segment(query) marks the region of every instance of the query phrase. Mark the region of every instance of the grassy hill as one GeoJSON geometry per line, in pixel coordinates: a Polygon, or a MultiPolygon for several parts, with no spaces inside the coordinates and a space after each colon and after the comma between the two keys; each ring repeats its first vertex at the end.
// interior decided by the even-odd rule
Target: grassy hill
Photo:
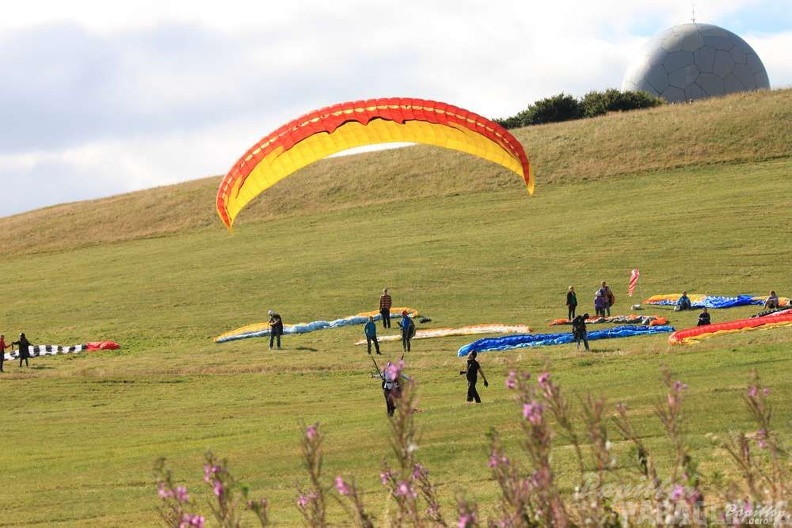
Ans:
{"type": "MultiPolygon", "coordinates": [[[[227,330],[264,320],[268,308],[278,309],[287,324],[338,318],[374,309],[382,287],[391,287],[396,305],[413,307],[433,320],[425,328],[485,323],[528,324],[537,332],[558,331],[547,323],[566,314],[563,295],[570,283],[576,286],[585,309],[602,279],[611,282],[617,295],[616,313],[628,313],[627,277],[634,266],[642,270],[639,297],[682,291],[723,295],[743,293],[792,295],[787,264],[792,230],[792,90],[761,92],[515,131],[537,170],[537,194],[528,198],[520,179],[496,166],[463,154],[420,146],[327,159],[280,183],[239,215],[233,235],[226,232],[213,210],[218,177],[98,200],[56,206],[0,220],[0,331],[9,337],[24,331],[34,343],[71,344],[103,339],[118,340],[121,350],[31,360],[30,369],[7,363],[0,380],[2,437],[7,448],[0,453],[0,502],[5,506],[0,526],[149,526],[158,524],[152,470],[156,458],[165,455],[176,473],[198,497],[203,456],[207,448],[229,459],[233,473],[273,503],[272,518],[280,527],[300,524],[294,483],[305,484],[299,450],[299,424],[321,422],[326,435],[326,476],[355,475],[371,511],[384,516],[385,494],[377,479],[381,461],[391,456],[382,396],[364,351],[353,344],[363,333],[357,326],[284,337],[285,352],[268,352],[262,338],[217,345],[211,339],[227,330]]],[[[710,447],[706,435],[752,427],[741,407],[749,371],[755,368],[772,390],[778,429],[791,433],[790,328],[717,337],[691,347],[669,348],[665,335],[595,342],[589,355],[566,346],[481,355],[490,383],[481,406],[466,406],[456,350],[476,336],[417,341],[406,361],[419,386],[420,459],[429,467],[453,518],[453,497],[460,492],[482,504],[482,516],[491,511],[497,492],[487,467],[487,430],[497,428],[518,457],[519,413],[502,381],[509,369],[550,370],[568,394],[594,393],[633,408],[638,426],[663,467],[669,449],[652,409],[663,396],[659,369],[666,364],[689,385],[686,423],[689,442],[710,485],[717,475],[736,475],[723,453],[710,447]]],[[[559,478],[569,488],[575,471],[566,439],[557,437],[559,478]]],[[[630,479],[631,449],[613,429],[618,474],[630,479]]],[[[696,314],[646,309],[669,317],[677,329],[694,325],[696,314]]],[[[758,311],[750,307],[714,312],[714,321],[740,318],[758,311]]],[[[386,358],[399,359],[400,345],[385,344],[386,358]]]]}
{"type": "MultiPolygon", "coordinates": [[[[789,158],[792,127],[792,89],[743,94],[686,105],[670,105],[645,111],[612,114],[601,118],[525,128],[513,132],[525,146],[537,174],[540,196],[558,184],[612,180],[641,173],[789,158]]],[[[240,217],[240,225],[277,218],[410,200],[519,188],[519,182],[511,173],[467,155],[421,146],[328,159],[308,167],[277,186],[248,207],[240,217]]],[[[9,254],[58,250],[128,240],[164,236],[207,228],[214,231],[218,224],[213,204],[220,177],[210,178],[92,201],[65,204],[11,217],[0,218],[0,246],[9,254]]]]}

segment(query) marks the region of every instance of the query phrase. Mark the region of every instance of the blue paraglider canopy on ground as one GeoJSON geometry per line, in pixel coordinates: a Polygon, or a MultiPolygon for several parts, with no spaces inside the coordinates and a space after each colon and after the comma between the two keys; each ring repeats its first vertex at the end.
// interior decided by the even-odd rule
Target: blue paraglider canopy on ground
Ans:
{"type": "MultiPolygon", "coordinates": [[[[553,334],[524,334],[480,339],[461,347],[458,352],[458,357],[463,357],[474,351],[478,352],[501,351],[517,348],[523,348],[574,343],[574,337],[570,332],[553,334]]],[[[673,332],[675,327],[664,325],[656,326],[622,326],[588,332],[586,337],[590,341],[604,339],[673,332]]]]}

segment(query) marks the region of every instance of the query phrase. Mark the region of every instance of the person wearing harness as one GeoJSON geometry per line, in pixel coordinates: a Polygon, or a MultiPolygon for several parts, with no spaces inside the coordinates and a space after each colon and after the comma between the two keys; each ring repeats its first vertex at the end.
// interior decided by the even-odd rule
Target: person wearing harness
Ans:
{"type": "Polygon", "coordinates": [[[408,314],[407,309],[402,312],[402,317],[399,323],[399,325],[401,332],[403,348],[403,352],[409,352],[411,349],[411,340],[414,336],[416,331],[415,324],[412,318],[408,314]]]}
{"type": "Polygon", "coordinates": [[[577,316],[572,320],[572,329],[573,337],[577,345],[577,349],[580,350],[580,342],[583,341],[586,351],[590,351],[587,336],[586,321],[589,317],[589,313],[585,313],[585,314],[577,316]]]}
{"type": "Polygon", "coordinates": [[[396,408],[396,401],[401,395],[401,388],[399,382],[400,371],[398,367],[390,362],[388,362],[381,375],[383,381],[382,385],[384,397],[386,402],[386,410],[388,416],[393,416],[396,408]]]}
{"type": "Polygon", "coordinates": [[[284,329],[281,316],[271,309],[267,312],[270,317],[269,323],[270,329],[270,334],[269,349],[272,350],[274,342],[278,343],[276,348],[281,349],[281,338],[284,329]]]}

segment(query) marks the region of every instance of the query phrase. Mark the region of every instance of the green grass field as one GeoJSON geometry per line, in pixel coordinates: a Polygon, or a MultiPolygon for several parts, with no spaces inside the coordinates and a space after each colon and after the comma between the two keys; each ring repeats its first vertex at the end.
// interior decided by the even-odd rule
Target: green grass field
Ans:
{"type": "MultiPolygon", "coordinates": [[[[410,306],[433,320],[418,329],[486,323],[528,324],[537,332],[557,332],[548,322],[566,315],[564,293],[575,284],[583,309],[590,309],[597,284],[607,279],[617,295],[615,315],[650,295],[683,291],[720,295],[777,293],[792,297],[788,267],[792,226],[792,93],[788,89],[516,131],[536,167],[537,189],[529,198],[519,178],[469,156],[421,146],[324,160],[279,184],[239,216],[233,235],[224,230],[213,209],[218,177],[96,201],[63,205],[0,220],[0,331],[8,338],[25,331],[32,342],[68,345],[108,338],[122,344],[120,350],[31,359],[30,369],[10,361],[1,375],[0,526],[158,526],[153,464],[164,456],[177,477],[203,502],[202,467],[206,450],[228,459],[234,475],[251,486],[253,495],[270,499],[272,521],[279,526],[301,525],[295,489],[306,481],[300,450],[301,425],[320,422],[325,435],[325,477],[354,475],[366,494],[367,507],[383,524],[387,497],[377,477],[383,460],[392,458],[382,394],[356,326],[284,337],[285,351],[269,352],[263,338],[216,344],[213,337],[240,326],[265,321],[268,308],[279,310],[286,324],[333,319],[375,309],[381,288],[390,287],[396,306],[410,306]],[[636,266],[642,272],[637,298],[627,298],[628,272],[636,266]]],[[[741,399],[753,368],[771,388],[776,428],[787,437],[792,430],[791,327],[716,337],[688,347],[669,347],[666,335],[594,341],[592,353],[579,353],[572,345],[483,354],[479,358],[490,381],[481,406],[467,406],[457,349],[480,336],[417,340],[407,359],[407,370],[418,382],[419,459],[429,468],[451,518],[457,493],[479,502],[485,518],[498,494],[487,467],[488,431],[496,427],[517,459],[520,413],[502,382],[509,370],[551,371],[568,395],[604,395],[611,404],[626,402],[661,468],[670,449],[652,409],[663,398],[662,365],[687,383],[687,438],[705,476],[737,472],[705,436],[752,427],[741,399]]],[[[564,437],[558,436],[555,464],[564,487],[573,485],[576,467],[564,437]]],[[[696,314],[645,306],[644,314],[666,315],[677,329],[695,325],[696,314]]],[[[631,478],[630,448],[612,427],[619,475],[631,478]]],[[[713,322],[746,317],[760,307],[713,311],[713,322]]],[[[401,345],[385,342],[383,359],[399,359],[401,345]]],[[[331,522],[344,526],[346,517],[333,505],[331,522]]]]}

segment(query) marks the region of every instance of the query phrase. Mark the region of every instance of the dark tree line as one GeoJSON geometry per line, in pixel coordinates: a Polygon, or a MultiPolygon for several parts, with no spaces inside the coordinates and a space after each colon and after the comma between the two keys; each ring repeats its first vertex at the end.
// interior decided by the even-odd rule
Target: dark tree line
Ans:
{"type": "Polygon", "coordinates": [[[626,111],[653,107],[665,104],[664,100],[645,92],[624,92],[614,89],[609,89],[603,92],[593,91],[578,99],[564,93],[537,101],[524,110],[513,116],[503,119],[493,120],[508,129],[540,124],[573,120],[598,116],[615,111],[626,111]]]}

